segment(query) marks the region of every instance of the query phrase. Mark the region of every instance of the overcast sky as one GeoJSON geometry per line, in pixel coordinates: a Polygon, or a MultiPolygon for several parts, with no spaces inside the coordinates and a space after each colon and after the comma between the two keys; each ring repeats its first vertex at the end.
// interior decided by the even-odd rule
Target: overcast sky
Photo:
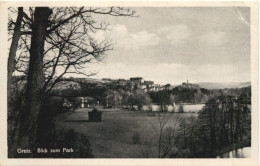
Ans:
{"type": "Polygon", "coordinates": [[[250,8],[212,7],[207,7],[201,8],[195,7],[175,8],[177,7],[161,8],[133,8],[139,17],[111,17],[98,18],[105,20],[110,23],[110,31],[98,31],[95,36],[97,40],[111,40],[116,44],[113,51],[108,52],[104,62],[96,65],[94,69],[100,72],[94,78],[126,78],[139,76],[147,80],[152,80],[157,83],[164,84],[168,83],[173,84],[180,84],[188,79],[191,82],[241,82],[250,81],[250,8]]]}

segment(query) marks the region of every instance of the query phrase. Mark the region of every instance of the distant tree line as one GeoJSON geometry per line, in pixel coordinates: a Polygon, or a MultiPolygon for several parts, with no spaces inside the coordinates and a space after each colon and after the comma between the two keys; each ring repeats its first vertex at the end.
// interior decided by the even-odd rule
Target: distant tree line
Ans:
{"type": "Polygon", "coordinates": [[[56,95],[58,94],[65,97],[69,98],[82,97],[89,97],[93,98],[93,101],[101,103],[99,105],[115,107],[130,106],[137,105],[140,109],[143,105],[156,104],[163,106],[166,105],[172,105],[174,101],[176,104],[189,103],[197,104],[198,103],[207,103],[211,99],[218,96],[224,95],[228,95],[237,97],[243,93],[249,92],[252,88],[250,87],[231,89],[215,89],[211,90],[202,88],[195,89],[189,88],[182,88],[176,87],[171,90],[164,90],[153,92],[146,92],[141,89],[129,90],[119,87],[110,87],[96,86],[91,84],[85,83],[80,83],[81,89],[76,89],[52,90],[52,94],[56,95]]]}
{"type": "Polygon", "coordinates": [[[172,89],[169,93],[172,94],[175,100],[175,102],[180,103],[206,103],[208,100],[213,98],[217,96],[226,95],[235,96],[237,97],[243,93],[251,90],[251,86],[242,88],[222,89],[210,89],[200,88],[196,89],[182,88],[176,87],[172,89]]]}

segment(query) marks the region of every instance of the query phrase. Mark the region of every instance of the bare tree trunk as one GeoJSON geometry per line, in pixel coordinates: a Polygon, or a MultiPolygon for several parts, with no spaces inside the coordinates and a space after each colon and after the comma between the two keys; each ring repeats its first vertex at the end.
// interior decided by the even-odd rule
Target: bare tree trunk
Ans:
{"type": "Polygon", "coordinates": [[[14,71],[15,67],[15,60],[18,44],[21,34],[20,27],[21,29],[21,24],[23,17],[23,8],[21,7],[18,8],[18,13],[14,29],[12,40],[9,53],[8,62],[8,67],[7,86],[7,97],[8,103],[7,101],[8,107],[8,152],[11,152],[15,150],[10,146],[13,144],[14,138],[13,132],[14,128],[14,123],[17,119],[17,114],[13,111],[17,111],[19,110],[14,110],[14,106],[12,109],[11,107],[11,102],[10,104],[11,98],[11,91],[12,79],[12,75],[14,71]]]}
{"type": "Polygon", "coordinates": [[[158,141],[158,158],[161,158],[161,148],[162,134],[162,128],[160,124],[159,138],[158,141]]]}
{"type": "Polygon", "coordinates": [[[216,131],[215,124],[216,126],[215,122],[216,123],[215,117],[216,119],[215,110],[216,112],[215,108],[211,108],[210,113],[209,111],[210,125],[210,133],[211,151],[213,152],[215,150],[216,144],[216,131]]]}
{"type": "Polygon", "coordinates": [[[19,39],[21,35],[21,31],[20,31],[22,19],[23,19],[23,9],[24,8],[20,7],[18,9],[18,14],[14,29],[14,31],[11,44],[8,60],[8,77],[7,88],[8,98],[9,98],[11,86],[12,79],[12,75],[14,71],[15,65],[15,60],[18,44],[19,39]]]}
{"type": "Polygon", "coordinates": [[[20,123],[21,127],[19,133],[19,144],[20,146],[34,150],[36,142],[35,143],[36,138],[37,120],[39,112],[41,105],[42,98],[43,78],[43,60],[44,44],[46,37],[46,31],[48,23],[48,19],[51,13],[50,9],[46,7],[36,7],[34,15],[34,21],[32,25],[32,35],[31,39],[30,58],[28,76],[26,94],[26,105],[27,105],[26,109],[22,111],[21,116],[20,123]]]}

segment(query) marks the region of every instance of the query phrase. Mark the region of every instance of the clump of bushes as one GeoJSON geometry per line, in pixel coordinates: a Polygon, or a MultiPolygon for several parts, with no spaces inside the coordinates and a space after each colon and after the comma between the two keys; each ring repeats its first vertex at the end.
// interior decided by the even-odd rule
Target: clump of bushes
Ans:
{"type": "Polygon", "coordinates": [[[135,145],[136,144],[140,143],[140,134],[137,132],[135,132],[132,137],[132,141],[135,145]]]}
{"type": "Polygon", "coordinates": [[[82,107],[81,106],[81,104],[82,102],[80,97],[75,97],[73,98],[68,98],[68,101],[71,102],[73,110],[74,109],[82,107]]]}

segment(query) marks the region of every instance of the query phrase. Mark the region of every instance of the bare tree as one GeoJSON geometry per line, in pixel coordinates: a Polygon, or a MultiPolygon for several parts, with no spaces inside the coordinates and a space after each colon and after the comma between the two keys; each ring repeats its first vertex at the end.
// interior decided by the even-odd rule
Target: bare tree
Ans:
{"type": "Polygon", "coordinates": [[[171,151],[174,146],[174,135],[178,122],[178,118],[176,119],[175,120],[174,124],[167,128],[166,127],[167,123],[171,120],[173,113],[161,112],[158,113],[159,128],[157,132],[156,133],[158,136],[158,158],[163,158],[170,154],[171,151]],[[166,129],[168,130],[165,131],[165,128],[166,129]],[[166,135],[165,133],[166,132],[166,135]]]}
{"type": "MultiPolygon", "coordinates": [[[[19,6],[18,10],[16,22],[14,22],[10,17],[9,19],[9,23],[8,27],[10,27],[13,25],[14,27],[12,35],[12,40],[9,53],[8,62],[8,66],[7,87],[8,111],[8,126],[11,126],[13,124],[10,116],[12,111],[14,111],[11,108],[11,102],[13,101],[11,98],[11,89],[12,79],[12,75],[15,69],[15,59],[18,45],[19,39],[21,35],[21,27],[23,16],[23,8],[19,6]]],[[[13,129],[10,127],[8,129],[8,139],[9,139],[13,138],[11,136],[13,129]]]]}
{"type": "MultiPolygon", "coordinates": [[[[89,8],[83,7],[79,8],[70,7],[66,8],[52,8],[53,13],[50,17],[49,26],[47,27],[47,31],[43,63],[43,72],[45,80],[44,89],[46,92],[50,92],[55,85],[61,80],[61,78],[67,74],[77,74],[85,76],[90,76],[98,73],[91,71],[90,73],[85,70],[88,63],[99,62],[103,59],[107,51],[113,50],[113,44],[109,41],[99,41],[94,37],[96,32],[102,30],[107,30],[109,25],[109,24],[95,19],[95,15],[125,16],[134,16],[134,11],[124,8],[115,7],[103,8],[89,8]]],[[[30,37],[28,38],[32,31],[28,30],[22,33],[21,47],[23,50],[20,56],[17,57],[17,61],[16,70],[27,75],[29,59],[30,37]]],[[[34,11],[34,9],[30,8],[25,16],[31,15],[34,11]]],[[[32,23],[28,22],[29,26],[32,23]]]]}
{"type": "Polygon", "coordinates": [[[14,28],[13,32],[11,45],[9,53],[8,62],[8,81],[7,85],[8,93],[8,98],[9,96],[12,79],[12,75],[15,69],[15,60],[18,44],[21,34],[21,26],[23,18],[23,8],[21,7],[19,7],[18,10],[17,18],[15,24],[10,18],[9,22],[9,26],[11,26],[11,24],[14,24],[14,28]]]}
{"type": "Polygon", "coordinates": [[[173,113],[162,112],[158,112],[157,115],[158,120],[158,124],[152,124],[153,129],[155,133],[156,137],[155,143],[146,136],[144,141],[141,145],[141,150],[143,157],[148,157],[152,156],[153,157],[164,158],[169,156],[172,152],[175,146],[175,140],[174,142],[176,128],[178,127],[177,125],[179,122],[179,118],[175,119],[174,123],[169,125],[169,123],[172,119],[173,113]],[[157,152],[154,152],[152,146],[156,146],[157,152]]]}
{"type": "Polygon", "coordinates": [[[15,136],[17,139],[14,143],[14,147],[21,147],[28,148],[32,150],[35,148],[35,142],[37,125],[36,121],[38,117],[39,111],[41,106],[42,90],[42,73],[43,63],[42,58],[43,60],[44,43],[46,36],[46,28],[48,24],[48,19],[52,11],[48,8],[36,8],[34,15],[34,20],[32,26],[32,32],[30,54],[30,59],[27,83],[26,96],[27,96],[26,105],[26,109],[22,109],[20,113],[18,126],[16,126],[15,136]]]}
{"type": "Polygon", "coordinates": [[[113,49],[112,44],[108,42],[95,40],[93,34],[98,30],[106,30],[108,25],[102,22],[96,21],[94,15],[127,16],[133,16],[134,12],[128,9],[116,7],[104,8],[85,8],[87,7],[76,8],[72,7],[68,8],[43,8],[38,7],[34,8],[29,8],[27,12],[23,12],[24,19],[22,26],[26,28],[19,33],[22,35],[19,48],[17,43],[17,47],[10,49],[20,48],[20,53],[16,60],[17,62],[16,67],[17,71],[22,72],[27,75],[26,105],[27,105],[26,109],[21,109],[19,117],[18,124],[23,125],[16,127],[15,135],[18,139],[14,139],[14,147],[22,145],[33,150],[35,147],[35,138],[37,126],[37,121],[42,101],[45,95],[52,90],[54,86],[58,83],[65,74],[70,73],[89,75],[82,71],[87,63],[91,63],[93,60],[100,61],[105,53],[105,52],[113,49]],[[57,72],[58,69],[64,71],[60,72],[57,72]]]}
{"type": "Polygon", "coordinates": [[[144,158],[155,157],[155,153],[154,155],[152,148],[154,146],[153,144],[153,140],[148,138],[146,135],[144,138],[144,141],[140,144],[141,150],[142,155],[144,158]]]}

